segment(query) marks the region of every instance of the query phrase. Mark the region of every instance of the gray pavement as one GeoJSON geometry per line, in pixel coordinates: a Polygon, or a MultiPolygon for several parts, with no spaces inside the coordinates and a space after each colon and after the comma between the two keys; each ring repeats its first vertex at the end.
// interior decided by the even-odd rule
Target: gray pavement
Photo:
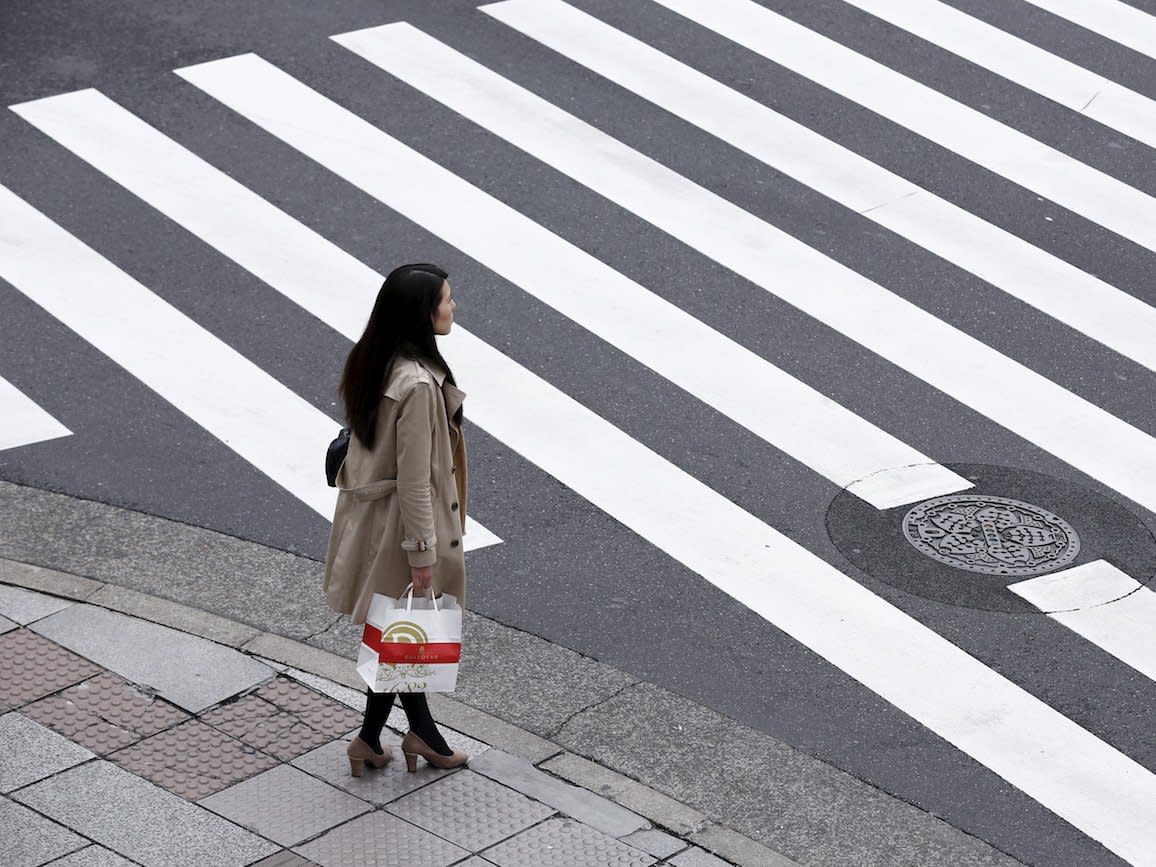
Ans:
{"type": "MultiPolygon", "coordinates": [[[[942,821],[806,754],[670,692],[556,644],[467,611],[462,672],[457,693],[430,697],[437,718],[474,758],[468,771],[406,774],[400,761],[352,780],[342,750],[364,704],[352,662],[359,631],[326,609],[319,594],[320,563],[196,527],[29,487],[0,482],[0,637],[16,664],[5,674],[0,739],[5,755],[0,826],[20,840],[18,864],[84,857],[79,863],[256,863],[391,863],[399,847],[425,852],[431,864],[522,865],[672,864],[677,866],[808,864],[1012,865],[1019,862],[942,821]],[[95,714],[96,736],[75,721],[53,732],[54,709],[112,700],[139,706],[120,726],[104,710],[95,714]],[[215,757],[197,774],[181,768],[199,753],[215,757]]],[[[389,725],[405,725],[397,710],[389,725]]]]}

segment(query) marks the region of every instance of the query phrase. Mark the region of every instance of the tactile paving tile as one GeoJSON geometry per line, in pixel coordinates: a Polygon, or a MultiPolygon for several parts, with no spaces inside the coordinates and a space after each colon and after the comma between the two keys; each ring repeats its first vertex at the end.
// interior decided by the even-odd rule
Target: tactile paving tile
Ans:
{"type": "Polygon", "coordinates": [[[656,859],[592,828],[570,819],[555,818],[536,826],[481,853],[488,860],[501,867],[572,867],[578,863],[586,867],[646,867],[656,863],[656,859]]]}
{"type": "Polygon", "coordinates": [[[185,799],[196,800],[212,794],[253,776],[277,764],[274,759],[197,720],[190,720],[110,755],[110,759],[126,769],[185,799]]]}
{"type": "Polygon", "coordinates": [[[366,768],[361,777],[352,777],[346,753],[349,738],[335,740],[293,760],[292,765],[371,803],[382,805],[395,800],[415,790],[461,772],[460,769],[439,770],[420,763],[415,773],[406,772],[400,749],[400,739],[387,731],[382,734],[382,747],[391,751],[393,759],[382,769],[366,768]]]}
{"type": "Polygon", "coordinates": [[[362,713],[354,710],[344,704],[283,676],[279,676],[253,693],[300,718],[313,728],[333,737],[361,725],[362,713]]]}
{"type": "Polygon", "coordinates": [[[277,707],[255,694],[250,694],[234,702],[222,705],[201,715],[200,719],[253,747],[264,751],[286,762],[330,740],[331,736],[317,730],[294,715],[277,707]]]}
{"type": "Polygon", "coordinates": [[[554,814],[554,810],[515,791],[469,771],[464,771],[431,784],[390,804],[386,809],[391,813],[471,851],[477,851],[513,835],[554,814]]]}
{"type": "MultiPolygon", "coordinates": [[[[375,811],[337,828],[296,850],[324,867],[445,867],[469,856],[469,852],[386,813],[375,811]]],[[[577,861],[569,867],[583,862],[577,861]]]]}
{"type": "Polygon", "coordinates": [[[0,668],[0,712],[13,709],[100,673],[102,669],[85,659],[67,650],[53,642],[26,629],[21,628],[0,635],[0,658],[5,662],[0,668]]]}
{"type": "Polygon", "coordinates": [[[254,832],[283,846],[292,846],[341,824],[372,809],[371,805],[288,765],[280,766],[202,800],[199,804],[254,832]]]}
{"type": "Polygon", "coordinates": [[[105,673],[71,687],[56,695],[47,697],[25,707],[22,711],[30,717],[64,735],[100,755],[107,754],[187,719],[187,713],[138,689],[123,679],[109,672],[105,673]]]}

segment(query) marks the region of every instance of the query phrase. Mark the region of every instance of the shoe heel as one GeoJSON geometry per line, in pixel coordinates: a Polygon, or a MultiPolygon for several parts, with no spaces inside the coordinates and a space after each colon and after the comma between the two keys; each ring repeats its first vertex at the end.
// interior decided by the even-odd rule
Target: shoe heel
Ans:
{"type": "Polygon", "coordinates": [[[361,777],[364,769],[364,760],[350,757],[351,777],[361,777]]]}
{"type": "Polygon", "coordinates": [[[417,769],[417,754],[409,753],[404,753],[405,760],[408,772],[415,773],[417,769]]]}

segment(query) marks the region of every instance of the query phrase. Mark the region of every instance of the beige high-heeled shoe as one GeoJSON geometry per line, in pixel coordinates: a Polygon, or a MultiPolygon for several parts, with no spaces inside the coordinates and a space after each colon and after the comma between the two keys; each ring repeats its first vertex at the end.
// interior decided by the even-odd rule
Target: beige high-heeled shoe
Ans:
{"type": "Polygon", "coordinates": [[[449,769],[464,766],[469,760],[469,756],[463,752],[455,751],[449,756],[441,755],[431,748],[418,736],[409,731],[403,738],[401,746],[406,762],[408,772],[416,772],[418,755],[424,758],[431,766],[441,769],[449,769]]]}
{"type": "Polygon", "coordinates": [[[385,766],[392,758],[392,752],[387,747],[381,755],[377,753],[359,736],[354,736],[347,749],[347,755],[350,762],[352,777],[361,777],[366,762],[372,766],[379,769],[385,766]]]}

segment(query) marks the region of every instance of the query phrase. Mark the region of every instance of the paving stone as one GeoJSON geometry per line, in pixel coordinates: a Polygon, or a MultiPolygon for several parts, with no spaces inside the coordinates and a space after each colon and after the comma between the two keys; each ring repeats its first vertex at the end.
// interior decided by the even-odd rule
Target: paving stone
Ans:
{"type": "Polygon", "coordinates": [[[477,851],[515,834],[552,815],[552,809],[475,773],[464,771],[422,788],[390,804],[386,809],[391,813],[471,851],[477,851]]]}
{"type": "Polygon", "coordinates": [[[668,863],[674,867],[731,867],[731,862],[726,861],[697,847],[692,847],[670,859],[668,863]]]}
{"type": "Polygon", "coordinates": [[[104,760],[84,764],[18,791],[13,797],[42,813],[64,823],[96,842],[148,867],[229,867],[246,865],[276,851],[280,848],[189,802],[170,793],[104,760]]]}
{"type": "Polygon", "coordinates": [[[4,751],[4,758],[0,765],[0,792],[6,793],[44,778],[92,758],[91,752],[19,713],[11,712],[0,717],[0,743],[4,751]]]}
{"type": "Polygon", "coordinates": [[[295,846],[303,841],[371,809],[369,804],[288,765],[282,765],[202,800],[202,805],[233,821],[285,846],[295,846]]]}
{"type": "Polygon", "coordinates": [[[100,673],[100,669],[87,660],[28,630],[22,628],[0,635],[0,657],[5,663],[0,669],[0,712],[13,709],[100,673]]]}
{"type": "Polygon", "coordinates": [[[614,771],[571,753],[565,752],[542,763],[540,768],[565,779],[583,788],[605,796],[679,835],[686,836],[701,830],[709,824],[705,815],[653,789],[614,771]]]}
{"type": "Polygon", "coordinates": [[[645,829],[620,838],[625,843],[659,858],[666,858],[686,848],[688,844],[683,840],[656,829],[645,829]]]}
{"type": "Polygon", "coordinates": [[[252,867],[312,867],[313,862],[289,850],[284,850],[260,861],[250,866],[252,867]]]}
{"type": "Polygon", "coordinates": [[[189,715],[173,706],[144,692],[109,671],[24,707],[23,713],[86,747],[99,755],[105,755],[187,719],[189,715]]]}
{"type": "Polygon", "coordinates": [[[454,867],[494,867],[493,862],[488,861],[477,855],[475,855],[466,860],[454,865],[454,867]]]}
{"type": "Polygon", "coordinates": [[[85,846],[88,841],[6,797],[0,796],[0,839],[3,843],[3,862],[6,867],[34,867],[85,846]]]}
{"type": "Polygon", "coordinates": [[[255,694],[250,694],[234,702],[228,703],[201,715],[201,720],[240,740],[250,746],[270,754],[283,761],[287,761],[330,740],[331,736],[316,730],[291,713],[282,710],[255,694]]]}
{"type": "Polygon", "coordinates": [[[359,715],[363,713],[365,705],[365,689],[357,690],[304,670],[288,666],[284,671],[286,675],[317,691],[329,696],[354,710],[359,715]]]}
{"type": "Polygon", "coordinates": [[[419,764],[417,771],[413,774],[406,772],[400,749],[400,738],[388,732],[383,732],[381,740],[383,748],[392,753],[392,760],[383,768],[377,769],[366,766],[362,776],[358,778],[352,777],[346,751],[350,738],[335,740],[293,760],[292,765],[379,807],[393,801],[419,788],[461,772],[457,770],[446,771],[419,764]]]}
{"type": "Polygon", "coordinates": [[[0,634],[4,634],[13,630],[19,628],[19,624],[0,615],[0,634]]]}
{"type": "Polygon", "coordinates": [[[271,682],[260,687],[255,694],[303,720],[315,729],[331,736],[337,736],[361,724],[362,714],[344,704],[283,676],[279,676],[271,682]]]}
{"type": "Polygon", "coordinates": [[[110,850],[98,845],[89,845],[62,858],[51,862],[51,867],[134,867],[133,862],[110,850]]]}
{"type": "Polygon", "coordinates": [[[324,867],[444,867],[459,861],[471,853],[382,811],[375,811],[337,828],[310,843],[297,847],[296,851],[324,867]]]}
{"type": "Polygon", "coordinates": [[[197,712],[260,683],[274,674],[270,669],[238,651],[180,631],[87,604],[78,604],[34,623],[33,630],[83,655],[129,680],[155,689],[162,697],[191,712],[197,712]]]}
{"type": "Polygon", "coordinates": [[[655,863],[653,857],[579,822],[570,819],[556,818],[542,823],[481,853],[484,857],[500,867],[571,867],[578,864],[588,867],[646,867],[655,863]]]}
{"type": "Polygon", "coordinates": [[[122,767],[187,800],[198,800],[251,777],[276,765],[274,759],[197,720],[192,719],[112,754],[108,757],[122,767]]]}
{"type": "Polygon", "coordinates": [[[0,614],[19,624],[25,625],[74,605],[73,601],[5,584],[0,584],[0,614]]]}
{"type": "Polygon", "coordinates": [[[472,769],[550,806],[612,837],[620,837],[650,827],[647,820],[611,801],[548,775],[524,760],[492,748],[470,765],[472,769]]]}

